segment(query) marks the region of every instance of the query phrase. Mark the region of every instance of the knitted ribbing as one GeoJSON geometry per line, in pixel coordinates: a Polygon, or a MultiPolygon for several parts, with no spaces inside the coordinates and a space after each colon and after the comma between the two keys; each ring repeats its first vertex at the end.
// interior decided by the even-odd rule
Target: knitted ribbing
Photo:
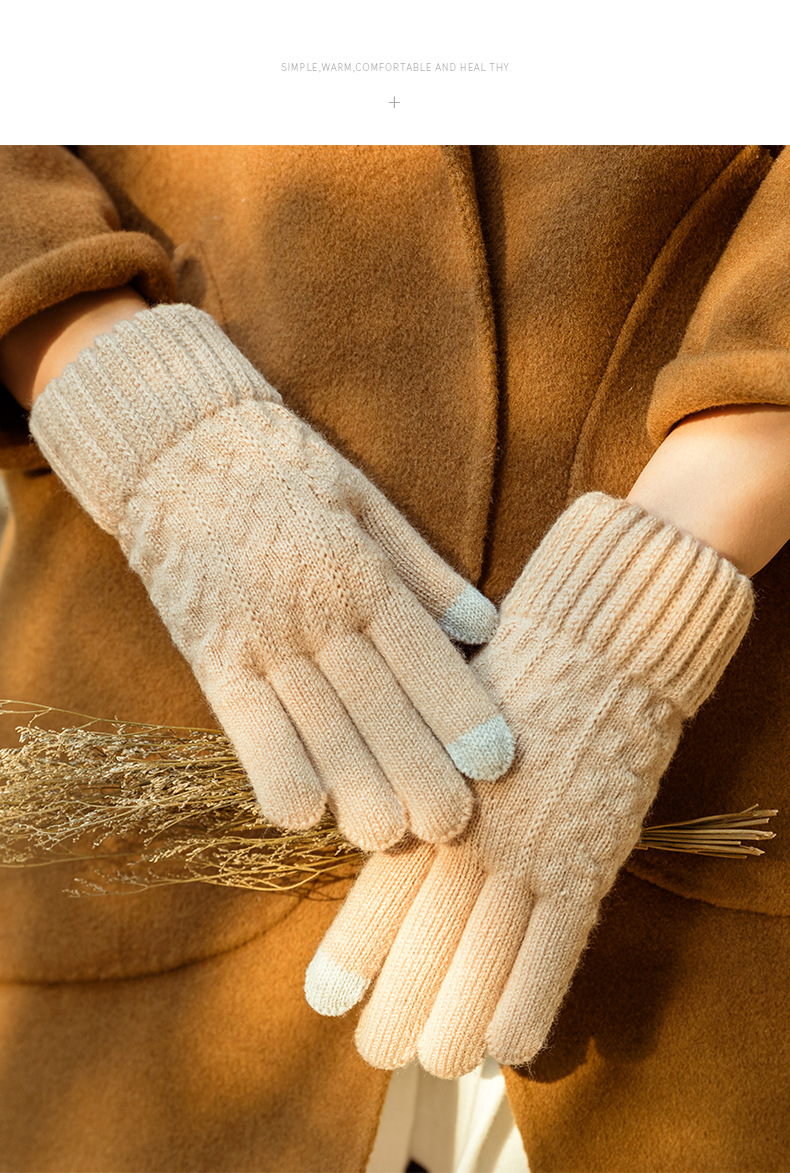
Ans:
{"type": "Polygon", "coordinates": [[[600,493],[589,493],[577,500],[549,532],[502,606],[502,623],[514,617],[523,627],[515,652],[561,638],[590,655],[604,657],[612,670],[643,678],[688,716],[706,699],[744,633],[751,615],[751,582],[716,551],[638,507],[600,493]]]}
{"type": "Polygon", "coordinates": [[[504,602],[500,627],[491,644],[474,658],[475,671],[499,701],[516,739],[516,757],[510,775],[497,787],[479,784],[476,817],[463,837],[434,850],[423,846],[378,855],[367,865],[307,972],[306,991],[311,1005],[326,1015],[345,1012],[379,975],[356,1032],[359,1051],[373,1066],[395,1068],[417,1057],[434,1074],[454,1078],[478,1065],[487,1050],[504,1065],[527,1063],[542,1046],[596,918],[598,906],[639,837],[641,825],[680,736],[682,723],[708,695],[742,638],[753,610],[750,582],[719,554],[668,524],[623,501],[592,492],[574,503],[551,529],[504,602]]]}
{"type": "Polygon", "coordinates": [[[231,739],[269,819],[296,828],[313,825],[328,802],[349,839],[366,848],[390,845],[410,829],[421,838],[439,842],[458,833],[471,813],[471,795],[461,776],[496,779],[512,760],[513,740],[495,705],[441,629],[460,639],[481,643],[494,632],[495,608],[441,560],[366,477],[293,413],[207,314],[188,306],[159,306],[119,323],[52,381],[33,407],[31,430],[59,476],[98,523],[116,536],[231,739]]]}
{"type": "Polygon", "coordinates": [[[31,432],[56,473],[76,494],[87,511],[104,528],[115,535],[126,503],[153,462],[183,435],[224,408],[234,408],[247,401],[282,404],[281,396],[232,344],[209,315],[191,306],[161,305],[116,324],[111,333],[101,336],[54,380],[36,402],[31,418],[31,432]]]}

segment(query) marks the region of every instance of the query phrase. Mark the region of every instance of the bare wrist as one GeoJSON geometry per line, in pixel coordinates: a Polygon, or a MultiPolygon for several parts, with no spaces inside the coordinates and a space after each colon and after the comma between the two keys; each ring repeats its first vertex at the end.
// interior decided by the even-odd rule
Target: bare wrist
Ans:
{"type": "Polygon", "coordinates": [[[0,380],[23,407],[29,410],[40,393],[71,362],[100,335],[108,332],[116,322],[129,318],[148,305],[130,286],[119,289],[80,294],[29,318],[0,340],[0,380]]]}
{"type": "Polygon", "coordinates": [[[627,500],[677,526],[718,551],[747,576],[761,569],[790,537],[790,408],[776,405],[735,405],[691,416],[672,431],[640,475],[627,500]]]}

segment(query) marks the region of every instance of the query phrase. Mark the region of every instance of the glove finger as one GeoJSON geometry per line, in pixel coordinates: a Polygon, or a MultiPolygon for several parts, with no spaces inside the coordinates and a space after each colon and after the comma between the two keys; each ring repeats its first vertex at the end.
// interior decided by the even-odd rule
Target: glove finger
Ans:
{"type": "Polygon", "coordinates": [[[482,889],[485,877],[466,851],[451,847],[437,853],[434,865],[411,905],[384,964],[368,1003],[363,1010],[356,1033],[356,1043],[361,1056],[375,1068],[392,1069],[405,1065],[416,1056],[419,1039],[442,981],[447,971],[469,916],[482,889]]]}
{"type": "Polygon", "coordinates": [[[382,965],[402,922],[434,859],[435,849],[426,844],[412,841],[393,851],[374,855],[365,866],[324,938],[308,968],[305,983],[305,992],[308,1003],[321,1014],[331,1016],[344,1014],[361,999],[382,965]]]}
{"type": "Polygon", "coordinates": [[[461,773],[478,781],[492,781],[504,774],[513,760],[514,739],[492,699],[458,651],[449,643],[429,617],[406,591],[393,589],[371,618],[367,632],[419,713],[438,738],[461,773]]]}
{"type": "Polygon", "coordinates": [[[529,921],[531,898],[527,882],[500,875],[488,878],[470,915],[459,944],[420,1038],[418,1052],[422,1066],[432,1074],[444,1078],[456,1078],[474,1069],[484,1059],[486,1048],[486,1032],[521,945],[529,921]]]}
{"type": "Polygon", "coordinates": [[[530,1061],[544,1045],[591,931],[597,919],[598,904],[588,899],[577,902],[545,896],[537,902],[515,964],[488,1030],[487,1040],[489,1052],[503,1065],[516,1066],[530,1061]]]}
{"type": "Polygon", "coordinates": [[[335,691],[319,668],[311,660],[295,658],[269,672],[269,679],[302,738],[315,768],[323,782],[329,805],[344,836],[352,843],[366,851],[382,850],[401,840],[406,832],[406,813],[382,771],[363,741],[335,691]]]}
{"type": "Polygon", "coordinates": [[[276,825],[294,830],[306,829],[320,821],[325,809],[325,792],[293,724],[284,710],[274,690],[267,681],[253,671],[238,670],[234,673],[224,666],[208,670],[209,679],[221,679],[221,688],[205,687],[206,695],[250,780],[264,816],[276,825]]]}
{"type": "Polygon", "coordinates": [[[406,811],[410,828],[418,838],[431,842],[439,842],[457,835],[467,823],[473,807],[472,795],[466,783],[414,708],[378,652],[366,637],[358,633],[349,633],[322,648],[316,657],[320,667],[336,691],[406,811]]]}
{"type": "Polygon", "coordinates": [[[365,506],[359,518],[360,524],[384,551],[403,582],[440,626],[450,637],[464,643],[479,644],[488,642],[496,630],[498,619],[496,607],[443,560],[383,494],[371,487],[367,494],[365,506]]]}

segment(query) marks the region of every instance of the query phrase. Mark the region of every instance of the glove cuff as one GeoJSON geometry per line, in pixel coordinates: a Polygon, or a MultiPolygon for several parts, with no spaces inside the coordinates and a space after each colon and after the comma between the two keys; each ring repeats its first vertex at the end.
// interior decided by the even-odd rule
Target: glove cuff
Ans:
{"type": "Polygon", "coordinates": [[[751,582],[716,551],[637,506],[601,493],[588,493],[571,505],[545,537],[503,606],[503,622],[516,613],[544,632],[585,647],[590,654],[604,658],[607,665],[646,681],[689,717],[711,692],[746,631],[754,608],[751,582]]]}
{"type": "Polygon", "coordinates": [[[168,448],[207,417],[250,400],[281,403],[280,396],[252,366],[209,315],[189,305],[157,305],[116,324],[110,333],[99,337],[56,377],[34,403],[29,428],[56,473],[101,527],[115,534],[126,504],[152,463],[168,448]]]}

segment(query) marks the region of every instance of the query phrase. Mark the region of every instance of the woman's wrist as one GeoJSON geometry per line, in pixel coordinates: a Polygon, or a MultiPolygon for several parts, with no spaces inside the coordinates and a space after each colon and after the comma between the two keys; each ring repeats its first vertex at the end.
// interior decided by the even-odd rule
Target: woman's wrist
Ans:
{"type": "Polygon", "coordinates": [[[100,335],[108,332],[117,321],[128,319],[148,305],[130,286],[117,289],[77,295],[26,320],[0,340],[0,380],[23,407],[29,410],[40,393],[71,362],[100,335]]]}
{"type": "Polygon", "coordinates": [[[743,405],[716,409],[684,419],[666,438],[635,483],[627,499],[689,533],[730,560],[743,573],[750,576],[763,567],[790,538],[790,407],[767,405],[743,405]]]}

